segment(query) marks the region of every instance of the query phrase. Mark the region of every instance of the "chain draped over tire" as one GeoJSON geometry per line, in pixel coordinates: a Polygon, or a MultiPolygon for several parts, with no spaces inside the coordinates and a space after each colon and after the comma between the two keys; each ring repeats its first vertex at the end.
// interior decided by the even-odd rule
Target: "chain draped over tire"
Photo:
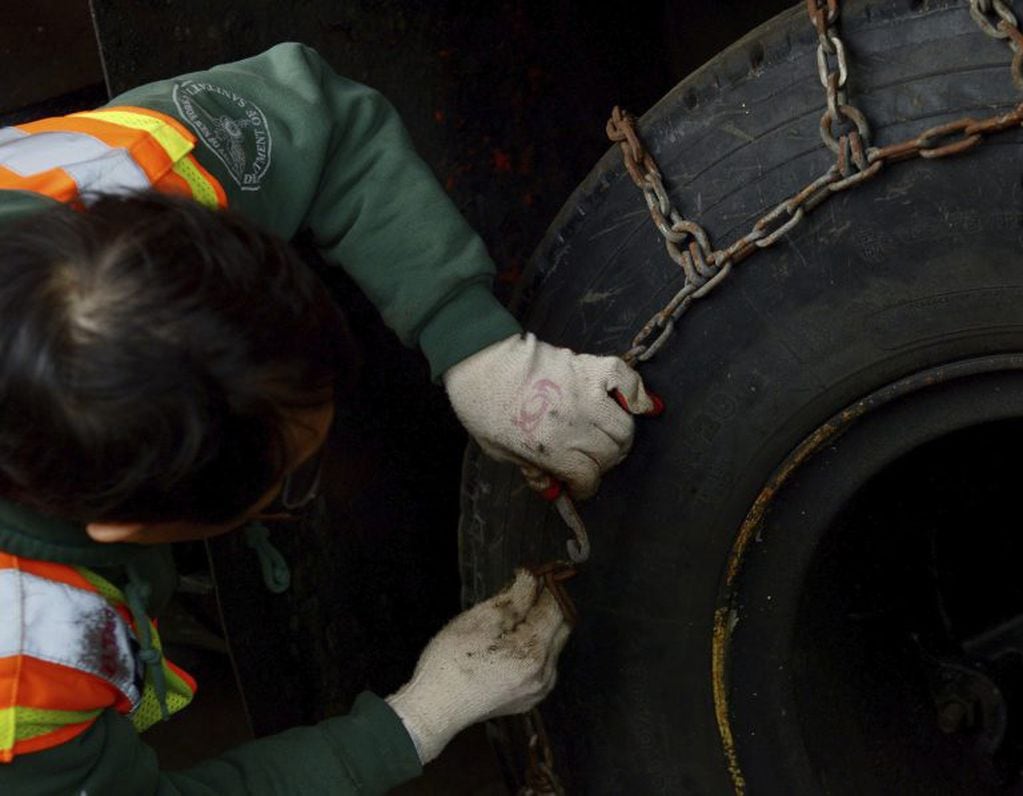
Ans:
{"type": "Polygon", "coordinates": [[[1006,40],[1014,54],[1011,64],[1012,79],[1017,89],[1023,90],[1023,33],[1020,32],[1017,18],[1009,6],[1002,0],[970,0],[970,14],[984,33],[994,38],[1006,40]]]}
{"type": "MultiPolygon", "coordinates": [[[[1023,125],[1023,102],[1010,112],[977,120],[969,116],[926,129],[913,138],[882,147],[870,146],[870,126],[864,114],[850,102],[846,92],[849,70],[846,47],[839,34],[839,0],[806,0],[807,12],[817,34],[817,73],[825,93],[826,107],[819,124],[822,142],[835,156],[835,163],[795,194],[764,212],[748,233],[725,248],[713,249],[710,236],[699,224],[684,217],[672,204],[656,162],[640,141],[634,116],[615,106],[605,128],[610,140],[619,144],[627,172],[643,194],[652,221],[664,239],[668,256],[682,269],[682,288],[640,329],[622,358],[633,367],[650,359],[668,342],[678,321],[693,302],[708,295],[730,275],[733,266],[777,242],[829,197],[873,178],[888,164],[917,157],[935,159],[961,154],[981,144],[983,137],[1023,125]]],[[[554,759],[539,709],[522,715],[529,758],[525,781],[517,796],[563,796],[565,790],[555,771],[554,759]]],[[[967,0],[971,16],[985,34],[1007,42],[1013,54],[1010,69],[1014,86],[1023,91],[1023,38],[1016,15],[1004,0],[967,0]]],[[[574,624],[578,613],[560,583],[576,572],[570,565],[557,561],[536,569],[574,624]]]]}
{"type": "MultiPolygon", "coordinates": [[[[820,135],[825,146],[835,155],[835,161],[823,174],[761,216],[747,234],[723,249],[712,248],[709,235],[700,225],[682,216],[669,200],[659,168],[638,137],[635,117],[615,106],[605,129],[610,140],[619,144],[628,174],[643,193],[653,222],[664,238],[668,255],[683,269],[683,285],[665,306],[652,316],[636,335],[623,357],[631,366],[650,359],[666,344],[678,321],[694,301],[707,295],[729,275],[731,268],[759,250],[773,245],[829,197],[875,177],[885,165],[916,157],[934,159],[960,154],[980,145],[984,136],[1020,126],[1023,121],[1023,103],[1009,113],[977,120],[969,116],[926,129],[916,137],[882,147],[870,147],[870,127],[865,115],[848,100],[845,88],[850,73],[846,47],[838,32],[839,0],[806,0],[808,15],[818,35],[817,56],[818,75],[826,94],[826,108],[820,120],[820,135]]],[[[968,0],[970,14],[987,35],[1007,41],[1013,52],[1011,71],[1014,84],[1023,91],[1023,38],[1016,16],[1003,0],[968,0]]]]}
{"type": "MultiPolygon", "coordinates": [[[[524,779],[525,785],[519,789],[517,796],[564,796],[565,791],[554,770],[554,759],[543,720],[538,708],[534,707],[528,712],[521,715],[523,733],[526,740],[528,761],[524,779]]],[[[575,567],[566,562],[554,561],[532,568],[533,573],[553,595],[569,624],[573,626],[578,622],[578,611],[562,584],[576,574],[575,567]]]]}

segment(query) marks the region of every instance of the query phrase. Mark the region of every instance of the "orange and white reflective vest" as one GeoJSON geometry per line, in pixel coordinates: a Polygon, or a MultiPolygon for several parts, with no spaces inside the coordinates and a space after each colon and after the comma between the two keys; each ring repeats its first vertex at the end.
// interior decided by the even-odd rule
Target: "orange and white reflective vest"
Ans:
{"type": "Polygon", "coordinates": [[[196,145],[196,137],[175,118],[149,109],[121,106],[55,117],[0,129],[0,190],[23,190],[41,194],[65,203],[88,204],[89,192],[124,193],[150,189],[186,195],[211,208],[226,207],[227,197],[219,181],[202,166],[192,153],[196,145]]]}
{"type": "MultiPolygon", "coordinates": [[[[122,592],[104,579],[84,568],[23,558],[0,552],[0,762],[10,762],[16,755],[44,750],[65,743],[88,729],[104,710],[111,708],[129,716],[139,732],[161,719],[162,711],[150,669],[142,663],[136,625],[122,592]]],[[[179,711],[191,701],[196,687],[194,679],[159,655],[166,694],[163,701],[168,713],[179,711]]],[[[161,649],[154,622],[149,622],[151,648],[161,649]]]]}

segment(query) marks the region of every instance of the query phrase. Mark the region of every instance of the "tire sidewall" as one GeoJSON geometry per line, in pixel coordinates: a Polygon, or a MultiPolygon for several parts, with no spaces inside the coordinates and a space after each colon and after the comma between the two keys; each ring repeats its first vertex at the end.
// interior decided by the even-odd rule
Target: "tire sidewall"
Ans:
{"type": "MultiPolygon", "coordinates": [[[[593,556],[571,588],[583,618],[562,658],[560,686],[544,706],[570,793],[724,793],[732,788],[718,733],[711,683],[711,638],[723,571],[740,525],[775,468],[799,442],[840,409],[894,380],[945,363],[993,353],[1023,351],[1023,270],[1020,133],[1014,130],[959,158],[890,164],[873,181],[829,199],[774,247],[758,252],[683,317],[669,345],[640,371],[669,406],[662,418],[638,420],[634,451],[581,510],[593,543],[593,556]]],[[[748,231],[754,220],[824,171],[832,157],[822,146],[806,144],[807,108],[820,108],[811,36],[789,18],[760,36],[767,54],[763,73],[722,81],[735,47],[674,92],[644,119],[643,130],[680,208],[710,207],[697,217],[721,247],[748,231]],[[727,147],[719,140],[736,119],[750,121],[741,144],[727,147]],[[786,102],[796,103],[786,124],[769,117],[786,102]]],[[[681,286],[661,240],[646,215],[640,194],[613,158],[603,160],[556,221],[536,257],[542,277],[525,323],[544,340],[593,353],[622,353],[641,324],[681,286]]],[[[1013,96],[1009,88],[978,83],[962,60],[987,39],[967,36],[947,2],[928,16],[891,11],[895,4],[874,2],[875,18],[855,17],[849,23],[851,52],[888,53],[892,62],[865,60],[858,87],[882,144],[981,107],[992,113],[1013,96]],[[934,98],[917,81],[891,82],[900,60],[931,63],[948,89],[934,98]]],[[[565,527],[522,488],[517,472],[475,458],[468,472],[462,560],[470,599],[479,599],[501,582],[516,563],[560,556],[565,527]]],[[[781,761],[773,792],[786,792],[786,761],[781,761]]]]}

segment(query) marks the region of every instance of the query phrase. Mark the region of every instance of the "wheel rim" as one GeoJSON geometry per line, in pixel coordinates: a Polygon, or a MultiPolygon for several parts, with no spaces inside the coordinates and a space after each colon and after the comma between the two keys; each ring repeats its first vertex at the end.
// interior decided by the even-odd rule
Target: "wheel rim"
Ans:
{"type": "Polygon", "coordinates": [[[908,775],[919,789],[953,786],[998,790],[1012,780],[1021,758],[1015,692],[1023,659],[1023,619],[1023,590],[1010,586],[1010,543],[1002,544],[1002,561],[981,569],[992,547],[955,531],[988,498],[988,532],[972,534],[987,539],[1011,539],[996,523],[1010,520],[1016,489],[1010,466],[1023,434],[1023,355],[1007,354],[955,362],[912,375],[884,387],[843,409],[808,435],[767,481],[736,537],[720,591],[713,640],[713,687],[719,730],[736,792],[743,793],[747,783],[779,782],[780,772],[795,785],[861,792],[908,775]],[[870,611],[862,590],[897,607],[876,621],[849,622],[850,613],[870,611]],[[926,590],[927,555],[941,554],[937,589],[926,590]],[[986,572],[1005,588],[978,593],[986,572]],[[892,544],[891,520],[900,523],[899,544],[892,544]],[[916,776],[919,769],[933,772],[931,784],[916,776]],[[919,511],[930,495],[930,511],[919,511]],[[892,508],[900,494],[906,505],[892,508]]]}

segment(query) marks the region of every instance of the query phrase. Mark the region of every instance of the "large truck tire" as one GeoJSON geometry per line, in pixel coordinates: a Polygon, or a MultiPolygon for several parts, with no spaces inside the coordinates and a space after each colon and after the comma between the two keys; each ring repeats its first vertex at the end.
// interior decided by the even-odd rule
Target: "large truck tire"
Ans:
{"type": "MultiPolygon", "coordinates": [[[[1023,681],[1017,617],[1023,612],[1018,498],[1023,420],[1023,136],[1012,129],[959,156],[888,164],[875,178],[827,200],[777,243],[737,265],[725,281],[682,316],[672,340],[639,371],[668,406],[661,418],[638,418],[634,450],[580,509],[592,540],[592,555],[568,588],[582,616],[561,660],[559,683],[542,708],[557,773],[569,794],[873,794],[1018,792],[1023,681]]],[[[708,231],[719,248],[747,233],[754,221],[834,163],[817,130],[825,99],[816,67],[816,36],[802,4],[757,29],[678,85],[639,121],[639,132],[660,166],[674,205],[708,231]]],[[[524,321],[543,340],[591,353],[624,353],[641,325],[681,287],[681,278],[614,148],[571,196],[538,248],[524,321]]],[[[1020,99],[1009,77],[1010,48],[979,31],[964,0],[843,2],[840,29],[850,63],[848,98],[870,119],[872,144],[884,146],[950,120],[1008,112],[1020,99]]],[[[516,470],[469,450],[465,466],[460,550],[465,598],[472,603],[496,591],[517,564],[563,558],[567,530],[555,510],[531,493],[516,470]]]]}

